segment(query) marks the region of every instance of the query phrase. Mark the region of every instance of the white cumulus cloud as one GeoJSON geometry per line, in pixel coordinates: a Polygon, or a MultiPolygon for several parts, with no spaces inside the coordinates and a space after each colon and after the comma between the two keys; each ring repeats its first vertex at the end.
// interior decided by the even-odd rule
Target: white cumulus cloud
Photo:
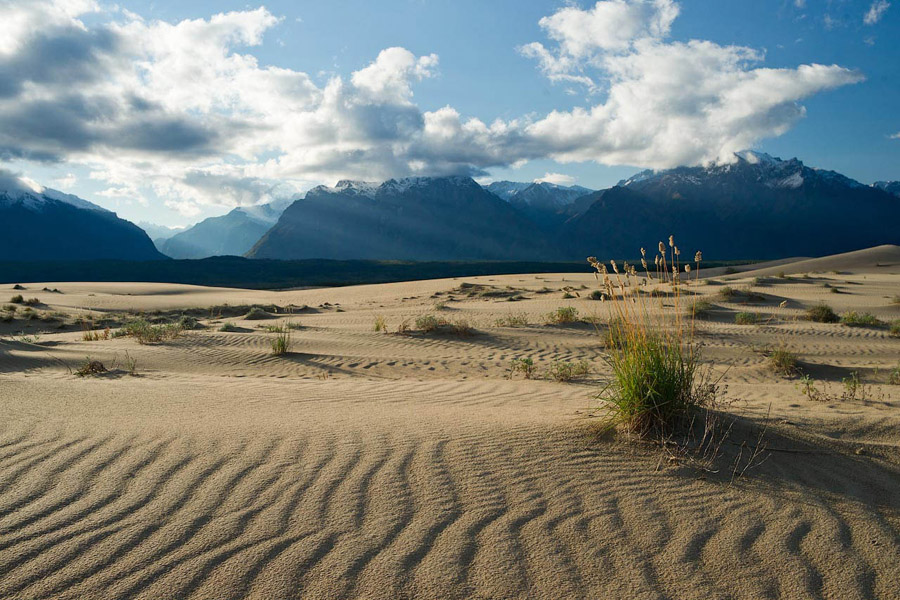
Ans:
{"type": "MultiPolygon", "coordinates": [[[[0,0],[4,34],[0,40],[0,163],[55,162],[86,166],[90,178],[104,187],[103,196],[139,200],[146,189],[186,216],[200,213],[203,205],[238,206],[290,195],[317,183],[346,177],[370,180],[409,175],[482,174],[492,167],[520,166],[528,160],[589,161],[657,168],[730,159],[731,153],[785,132],[806,113],[801,100],[823,91],[862,80],[861,74],[836,65],[807,64],[792,68],[767,68],[762,50],[701,40],[673,41],[668,38],[681,7],[673,0],[605,0],[585,9],[567,5],[539,21],[547,39],[521,47],[551,80],[586,86],[594,92],[591,104],[570,110],[489,122],[462,114],[450,105],[426,112],[414,103],[414,85],[437,74],[438,58],[434,53],[419,56],[401,47],[389,47],[348,75],[319,79],[292,69],[260,64],[253,51],[282,19],[261,7],[170,23],[119,10],[106,10],[91,0],[0,0]]],[[[548,172],[544,180],[562,182],[566,176],[548,172]]]]}

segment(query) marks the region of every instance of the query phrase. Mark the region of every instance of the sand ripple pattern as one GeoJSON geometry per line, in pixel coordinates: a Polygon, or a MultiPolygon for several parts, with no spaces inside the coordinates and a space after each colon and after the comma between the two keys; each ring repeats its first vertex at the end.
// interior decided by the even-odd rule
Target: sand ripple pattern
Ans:
{"type": "Polygon", "coordinates": [[[677,472],[655,473],[643,460],[606,445],[589,444],[577,431],[525,423],[507,426],[455,425],[451,432],[429,423],[418,429],[379,426],[260,435],[165,434],[162,430],[107,433],[34,425],[3,428],[0,444],[0,598],[501,598],[788,598],[893,598],[900,592],[900,478],[895,467],[870,460],[810,455],[769,463],[765,477],[730,487],[677,472]]]}

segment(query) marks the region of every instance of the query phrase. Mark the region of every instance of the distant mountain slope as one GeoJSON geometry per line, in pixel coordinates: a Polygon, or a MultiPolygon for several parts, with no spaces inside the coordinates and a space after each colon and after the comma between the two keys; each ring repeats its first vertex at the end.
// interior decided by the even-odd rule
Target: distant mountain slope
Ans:
{"type": "Polygon", "coordinates": [[[310,191],[303,200],[296,201],[286,210],[277,223],[247,255],[256,258],[302,258],[444,260],[553,260],[561,257],[556,247],[537,226],[507,202],[488,192],[467,176],[390,180],[378,186],[368,183],[342,181],[334,188],[321,186],[310,191]]]}
{"type": "Polygon", "coordinates": [[[163,241],[160,248],[163,253],[173,258],[190,259],[229,255],[241,256],[251,249],[270,228],[274,225],[290,201],[283,200],[268,204],[236,208],[225,215],[206,219],[190,228],[163,241]]]}
{"type": "Polygon", "coordinates": [[[900,181],[878,181],[873,184],[873,187],[880,189],[889,193],[895,196],[900,197],[900,181]]]}
{"type": "Polygon", "coordinates": [[[507,199],[511,205],[535,223],[543,230],[550,233],[555,233],[566,220],[581,213],[590,206],[576,201],[594,191],[580,186],[563,186],[545,182],[531,184],[508,195],[507,199]]]}
{"type": "Polygon", "coordinates": [[[19,261],[119,259],[124,260],[158,260],[166,257],[159,253],[146,233],[136,225],[119,217],[114,213],[75,196],[50,189],[34,187],[7,173],[0,172],[0,255],[5,260],[19,261]]]}
{"type": "Polygon", "coordinates": [[[792,256],[820,256],[880,245],[900,242],[900,204],[895,197],[880,189],[864,185],[835,172],[808,168],[798,159],[782,160],[761,153],[746,152],[738,154],[734,163],[707,167],[684,167],[658,172],[646,171],[621,182],[618,186],[587,196],[593,202],[586,212],[569,220],[560,234],[571,256],[636,257],[640,246],[649,246],[673,233],[686,251],[703,250],[706,258],[719,259],[738,258],[771,259],[792,256]]]}

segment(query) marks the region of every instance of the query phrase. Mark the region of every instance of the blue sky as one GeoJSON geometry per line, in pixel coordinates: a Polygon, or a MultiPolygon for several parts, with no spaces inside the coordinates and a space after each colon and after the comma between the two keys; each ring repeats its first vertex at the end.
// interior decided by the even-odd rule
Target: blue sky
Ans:
{"type": "MultiPolygon", "coordinates": [[[[840,0],[682,0],[611,0],[640,7],[638,33],[626,39],[584,40],[581,22],[604,17],[591,2],[428,0],[297,2],[170,1],[103,3],[59,20],[60,36],[75,27],[92,33],[90,45],[113,23],[116,35],[147,40],[139,50],[103,50],[124,74],[140,59],[160,65],[159,72],[147,72],[147,101],[160,104],[144,134],[130,127],[96,143],[96,118],[74,128],[90,142],[40,144],[41,130],[24,132],[38,141],[6,155],[0,166],[89,199],[132,219],[180,226],[249,203],[348,177],[436,174],[464,170],[486,179],[532,180],[553,173],[552,180],[604,188],[642,168],[709,161],[748,140],[752,147],[784,158],[798,156],[808,165],[837,170],[866,183],[900,176],[900,116],[900,3],[840,0]],[[401,81],[383,69],[370,72],[374,87],[354,89],[341,102],[367,106],[347,121],[365,130],[346,133],[348,142],[306,153],[322,140],[304,141],[311,130],[308,122],[286,126],[290,140],[279,139],[278,125],[293,113],[279,112],[297,88],[292,86],[261,119],[241,120],[255,100],[231,96],[211,107],[169,94],[165,85],[190,87],[192,81],[163,78],[176,51],[151,49],[155,24],[195,20],[211,29],[213,15],[233,11],[241,15],[265,7],[232,27],[241,28],[243,40],[222,42],[202,66],[231,55],[255,58],[254,74],[271,67],[303,74],[317,99],[337,76],[348,89],[354,73],[369,67],[388,48],[404,48],[383,65],[402,71],[401,81]],[[645,76],[634,76],[630,61],[640,62],[645,73],[659,52],[673,52],[692,39],[710,46],[693,48],[687,60],[727,60],[728,47],[737,46],[757,53],[731,73],[739,78],[756,69],[783,69],[777,80],[748,83],[746,93],[732,98],[726,85],[709,93],[740,107],[746,97],[785,94],[783,99],[747,109],[746,131],[716,131],[723,117],[698,118],[694,106],[683,123],[666,115],[667,105],[707,101],[678,91],[704,86],[693,73],[671,82],[676,92],[643,107],[607,104],[612,79],[630,87],[645,76]],[[416,138],[414,152],[405,147],[404,135],[418,136],[422,117],[447,107],[452,107],[451,129],[473,117],[488,127],[500,119],[501,129],[435,138],[454,148],[416,138]],[[607,111],[637,110],[633,116],[606,115],[600,123],[572,117],[545,123],[552,111],[568,115],[606,103],[607,111]],[[522,48],[536,42],[552,57],[545,63],[522,48]],[[806,76],[797,67],[813,64],[842,68],[806,76]],[[605,137],[621,137],[614,143],[594,143],[592,126],[605,137]],[[236,139],[241,128],[272,132],[236,139]],[[565,139],[571,132],[584,126],[584,140],[565,139]],[[680,137],[694,138],[689,149],[677,148],[680,137]],[[528,130],[525,122],[543,124],[541,131],[528,130]],[[115,139],[135,139],[117,150],[115,139]],[[641,110],[646,110],[646,131],[641,131],[641,110]],[[609,58],[616,66],[597,66],[609,58]]],[[[169,44],[187,52],[208,33],[199,26],[169,44]]],[[[140,89],[141,80],[122,75],[116,102],[140,89]]],[[[315,100],[318,120],[340,129],[315,100]]],[[[105,91],[103,74],[85,79],[105,91]]],[[[7,2],[6,10],[24,9],[26,2],[7,2]]],[[[246,77],[230,66],[222,77],[246,77]]],[[[60,10],[60,1],[47,3],[47,10],[60,10]]]]}

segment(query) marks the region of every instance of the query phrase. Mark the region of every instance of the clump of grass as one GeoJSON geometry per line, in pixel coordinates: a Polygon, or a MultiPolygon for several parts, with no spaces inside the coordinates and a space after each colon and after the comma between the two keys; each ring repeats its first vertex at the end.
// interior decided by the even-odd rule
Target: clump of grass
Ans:
{"type": "Polygon", "coordinates": [[[900,363],[898,366],[892,370],[889,376],[889,380],[888,380],[891,385],[900,385],[900,363]]]}
{"type": "Polygon", "coordinates": [[[287,330],[285,325],[280,324],[278,325],[268,325],[263,328],[266,332],[271,333],[282,333],[287,330]]]}
{"type": "Polygon", "coordinates": [[[374,322],[373,329],[376,332],[382,332],[387,333],[387,326],[385,317],[380,315],[376,315],[374,322]]]}
{"type": "Polygon", "coordinates": [[[106,368],[101,361],[93,360],[88,356],[82,364],[75,370],[74,374],[80,377],[95,376],[107,372],[106,368]]]}
{"type": "Polygon", "coordinates": [[[3,306],[3,310],[11,313],[15,313],[16,312],[18,308],[16,305],[12,304],[7,304],[3,306]]]}
{"type": "Polygon", "coordinates": [[[24,300],[24,304],[28,305],[29,306],[36,306],[41,304],[40,300],[36,297],[32,297],[24,300]]]}
{"type": "Polygon", "coordinates": [[[244,320],[260,320],[274,318],[274,316],[263,309],[259,307],[252,307],[244,316],[244,320]]]}
{"type": "Polygon", "coordinates": [[[566,324],[578,322],[578,311],[575,307],[566,307],[558,307],[556,310],[545,315],[545,321],[549,324],[566,324]]]}
{"type": "Polygon", "coordinates": [[[591,300],[599,301],[603,300],[603,292],[600,290],[593,290],[589,296],[591,300]]]}
{"type": "Polygon", "coordinates": [[[771,351],[768,355],[768,367],[775,373],[782,376],[791,377],[799,373],[798,360],[796,355],[782,346],[771,351]]]}
{"type": "Polygon", "coordinates": [[[525,313],[511,314],[510,314],[495,320],[495,326],[500,327],[524,327],[529,325],[528,315],[525,313]]]}
{"type": "Polygon", "coordinates": [[[199,321],[195,317],[188,315],[182,315],[178,321],[178,325],[184,330],[194,330],[200,327],[199,321]]]}
{"type": "Polygon", "coordinates": [[[582,377],[588,373],[590,368],[589,362],[585,360],[581,360],[576,362],[555,361],[548,367],[547,374],[547,378],[559,382],[567,382],[577,378],[582,377]]]}
{"type": "Polygon", "coordinates": [[[425,333],[430,333],[436,331],[443,324],[444,320],[432,315],[428,314],[416,318],[415,323],[415,328],[425,333]]]}
{"type": "Polygon", "coordinates": [[[895,320],[890,323],[889,328],[889,335],[892,337],[896,337],[900,338],[900,320],[895,320]]]}
{"type": "Polygon", "coordinates": [[[280,327],[275,336],[271,341],[272,353],[274,355],[283,355],[289,353],[292,347],[292,335],[290,327],[280,327]]]}
{"type": "Polygon", "coordinates": [[[229,322],[224,322],[219,329],[220,332],[233,332],[238,331],[238,327],[236,327],[233,323],[229,322]]]}
{"type": "Polygon", "coordinates": [[[832,308],[826,304],[821,303],[808,308],[806,312],[806,319],[810,321],[822,323],[834,323],[839,321],[839,318],[832,308]]]}
{"type": "Polygon", "coordinates": [[[509,378],[512,378],[515,373],[521,372],[525,379],[532,379],[536,371],[536,367],[532,358],[530,356],[525,358],[516,358],[511,361],[510,372],[509,378]]]}
{"type": "Polygon", "coordinates": [[[23,290],[28,289],[23,286],[19,284],[15,284],[13,287],[14,290],[23,290]]]}
{"type": "Polygon", "coordinates": [[[758,323],[758,316],[756,313],[746,312],[740,312],[735,314],[735,323],[741,325],[752,325],[758,323]]]}
{"type": "Polygon", "coordinates": [[[730,301],[736,296],[737,292],[735,289],[730,286],[723,286],[718,292],[719,297],[724,301],[730,301]]]}
{"type": "MultiPolygon", "coordinates": [[[[611,263],[613,274],[594,257],[588,259],[601,278],[610,303],[612,316],[609,323],[609,339],[608,360],[613,372],[613,380],[600,395],[610,410],[610,420],[640,435],[660,434],[667,435],[680,425],[686,423],[696,410],[711,403],[715,392],[714,386],[705,385],[699,370],[699,346],[694,339],[694,319],[685,320],[679,305],[681,296],[679,252],[670,236],[668,249],[661,241],[655,261],[655,273],[650,272],[643,249],[641,262],[647,277],[639,278],[635,268],[626,263],[621,271],[616,263],[611,263]],[[673,284],[674,311],[671,317],[664,312],[664,296],[651,294],[628,295],[625,288],[656,282],[673,284]]],[[[699,278],[701,255],[698,251],[695,256],[695,277],[699,278]]]]}
{"type": "Polygon", "coordinates": [[[451,320],[429,314],[416,317],[415,324],[415,328],[425,333],[441,332],[461,336],[468,336],[473,334],[474,330],[470,324],[465,319],[451,320]]]}
{"type": "Polygon", "coordinates": [[[568,291],[567,291],[563,294],[562,298],[565,299],[572,299],[576,297],[575,295],[568,291]]]}
{"type": "Polygon", "coordinates": [[[855,311],[850,311],[843,314],[840,320],[845,325],[853,327],[877,327],[882,324],[880,320],[870,313],[858,313],[855,311]]]}
{"type": "Polygon", "coordinates": [[[106,327],[102,330],[94,330],[89,322],[84,322],[82,326],[82,341],[92,341],[109,340],[111,336],[111,331],[109,327],[106,327]]]}
{"type": "Polygon", "coordinates": [[[708,318],[715,307],[716,306],[709,301],[704,299],[698,299],[691,306],[691,313],[694,318],[699,319],[704,319],[708,318]]]}
{"type": "Polygon", "coordinates": [[[135,338],[138,343],[143,345],[173,340],[180,336],[183,330],[178,323],[173,323],[154,325],[144,319],[140,318],[126,322],[122,327],[117,337],[122,335],[135,338]]]}
{"type": "Polygon", "coordinates": [[[900,304],[900,295],[895,295],[892,299],[892,304],[900,304]]]}
{"type": "Polygon", "coordinates": [[[16,304],[20,304],[24,303],[24,297],[20,294],[15,294],[17,295],[13,295],[10,299],[10,302],[16,304]]]}

